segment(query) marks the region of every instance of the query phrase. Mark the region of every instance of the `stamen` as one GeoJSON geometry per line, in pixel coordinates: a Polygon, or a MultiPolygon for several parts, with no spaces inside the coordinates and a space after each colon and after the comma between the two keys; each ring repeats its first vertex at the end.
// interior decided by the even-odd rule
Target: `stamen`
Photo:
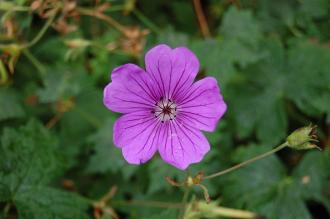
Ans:
{"type": "Polygon", "coordinates": [[[176,117],[177,111],[177,106],[171,99],[167,98],[161,97],[157,103],[155,103],[155,108],[150,112],[154,113],[155,117],[156,118],[157,118],[163,123],[167,121],[172,121],[176,117]]]}

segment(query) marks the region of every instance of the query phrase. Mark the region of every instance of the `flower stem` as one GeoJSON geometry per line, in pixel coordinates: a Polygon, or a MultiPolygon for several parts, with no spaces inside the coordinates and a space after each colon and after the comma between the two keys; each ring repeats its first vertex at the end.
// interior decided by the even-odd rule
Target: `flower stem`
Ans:
{"type": "Polygon", "coordinates": [[[271,150],[267,152],[257,156],[248,160],[233,166],[229,168],[219,172],[212,174],[208,176],[206,176],[202,179],[210,179],[226,174],[235,170],[243,167],[249,164],[266,157],[275,153],[279,151],[289,145],[287,144],[289,143],[285,142],[284,143],[271,150]]]}
{"type": "Polygon", "coordinates": [[[138,206],[143,207],[162,208],[167,208],[182,209],[183,207],[181,203],[175,203],[156,201],[151,201],[133,200],[129,201],[119,200],[114,200],[109,202],[111,205],[124,206],[138,206]]]}

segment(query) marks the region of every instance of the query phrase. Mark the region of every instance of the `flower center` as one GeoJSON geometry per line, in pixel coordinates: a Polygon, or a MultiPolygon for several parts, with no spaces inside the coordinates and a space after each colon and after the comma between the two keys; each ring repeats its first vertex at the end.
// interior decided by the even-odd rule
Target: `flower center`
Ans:
{"type": "Polygon", "coordinates": [[[177,109],[177,105],[170,99],[161,98],[155,105],[155,107],[153,111],[152,110],[152,114],[153,112],[155,117],[160,119],[162,123],[166,121],[172,120],[176,117],[177,109]]]}

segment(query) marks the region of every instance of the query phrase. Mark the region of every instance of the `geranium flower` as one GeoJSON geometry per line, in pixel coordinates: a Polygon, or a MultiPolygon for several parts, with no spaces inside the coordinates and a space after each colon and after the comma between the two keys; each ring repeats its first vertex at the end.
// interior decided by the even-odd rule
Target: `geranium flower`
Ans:
{"type": "Polygon", "coordinates": [[[126,161],[131,164],[139,164],[147,162],[158,151],[164,161],[180,169],[186,169],[190,164],[200,162],[210,149],[210,144],[201,131],[211,132],[215,130],[218,121],[225,112],[227,108],[219,89],[216,79],[212,77],[207,77],[193,83],[199,69],[199,62],[195,55],[188,49],[184,47],[172,49],[166,45],[158,45],[146,53],[145,60],[146,70],[132,64],[125,64],[114,69],[111,75],[112,82],[105,87],[103,100],[106,107],[113,111],[124,114],[115,123],[113,129],[113,140],[115,145],[120,148],[126,161]]]}

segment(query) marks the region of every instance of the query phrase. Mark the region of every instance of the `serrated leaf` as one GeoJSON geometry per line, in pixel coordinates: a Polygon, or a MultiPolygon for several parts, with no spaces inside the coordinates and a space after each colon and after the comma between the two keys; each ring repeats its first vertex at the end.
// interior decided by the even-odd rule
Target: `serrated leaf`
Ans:
{"type": "Polygon", "coordinates": [[[289,83],[286,88],[288,96],[301,110],[308,114],[315,115],[319,115],[322,113],[327,113],[329,121],[330,106],[329,101],[324,101],[330,97],[330,86],[329,88],[330,80],[330,61],[329,63],[330,55],[330,51],[320,45],[304,40],[300,40],[292,44],[288,54],[288,68],[290,73],[287,80],[295,83],[289,83]]]}
{"type": "Polygon", "coordinates": [[[90,158],[89,164],[88,165],[86,171],[90,173],[104,173],[110,171],[114,173],[121,172],[127,177],[131,174],[128,173],[133,172],[129,169],[135,170],[134,166],[129,166],[121,154],[121,150],[114,146],[112,137],[114,120],[115,121],[117,117],[113,114],[109,114],[109,117],[102,128],[100,128],[98,132],[93,135],[89,137],[89,142],[94,145],[95,145],[93,154],[90,158]]]}
{"type": "Polygon", "coordinates": [[[273,40],[274,41],[270,41],[263,42],[263,48],[267,51],[269,55],[263,59],[245,69],[243,73],[241,74],[243,78],[241,82],[233,85],[231,88],[228,100],[229,105],[232,109],[232,116],[234,116],[238,127],[237,130],[241,137],[245,137],[251,134],[255,128],[258,139],[265,144],[271,145],[279,143],[282,138],[285,137],[287,126],[286,112],[283,98],[284,94],[284,89],[287,82],[285,79],[286,71],[285,52],[283,47],[280,42],[273,40]],[[236,93],[240,93],[239,97],[236,93]]]}
{"type": "Polygon", "coordinates": [[[15,203],[18,213],[19,218],[24,219],[37,219],[41,218],[46,219],[80,219],[89,218],[87,214],[88,202],[87,202],[76,194],[55,189],[47,187],[41,187],[30,186],[26,187],[23,187],[19,193],[15,197],[15,203]]]}
{"type": "Polygon", "coordinates": [[[220,27],[220,33],[224,34],[224,37],[230,39],[236,39],[242,42],[246,43],[250,45],[256,45],[262,36],[259,25],[256,19],[252,16],[252,11],[248,10],[240,10],[233,6],[232,5],[226,12],[223,18],[223,21],[220,27]]]}
{"type": "Polygon", "coordinates": [[[39,123],[35,121],[31,121],[26,125],[21,127],[16,130],[12,129],[5,129],[2,135],[1,140],[0,155],[1,153],[0,168],[0,181],[8,187],[13,195],[20,190],[21,186],[28,185],[43,185],[47,183],[60,173],[63,166],[60,154],[57,151],[57,139],[53,136],[39,123]]]}
{"type": "Polygon", "coordinates": [[[44,88],[40,89],[37,93],[40,99],[40,102],[45,103],[50,103],[59,100],[67,99],[74,96],[78,95],[81,90],[86,87],[90,84],[85,74],[80,72],[74,73],[71,71],[64,69],[54,71],[46,75],[44,79],[44,88]]]}

